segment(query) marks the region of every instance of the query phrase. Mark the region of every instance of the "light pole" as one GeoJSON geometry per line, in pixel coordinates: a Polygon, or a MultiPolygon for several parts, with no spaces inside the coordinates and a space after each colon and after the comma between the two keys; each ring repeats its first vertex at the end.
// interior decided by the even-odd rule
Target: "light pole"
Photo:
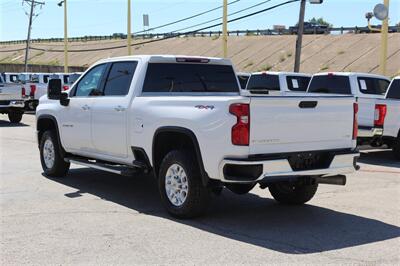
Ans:
{"type": "Polygon", "coordinates": [[[380,62],[379,69],[380,67],[380,72],[382,75],[386,75],[387,48],[388,46],[388,24],[389,4],[389,0],[384,0],[384,4],[377,4],[374,9],[373,12],[369,12],[366,14],[366,18],[368,21],[368,28],[372,31],[382,32],[381,33],[381,43],[380,62]],[[370,23],[370,19],[374,17],[378,18],[377,19],[382,21],[382,25],[381,29],[377,28],[373,28],[370,23]]]}
{"type": "Polygon", "coordinates": [[[67,23],[67,0],[63,0],[58,3],[58,6],[60,6],[64,5],[64,73],[68,73],[68,42],[67,23]]]}
{"type": "Polygon", "coordinates": [[[128,0],[127,13],[127,41],[128,55],[131,55],[131,0],[128,0]]]}
{"type": "MultiPolygon", "coordinates": [[[[386,16],[382,23],[381,43],[381,50],[380,67],[380,71],[382,75],[386,75],[386,67],[388,43],[388,16],[386,16]]],[[[389,9],[389,0],[384,0],[384,6],[385,6],[388,11],[389,9]]]]}
{"type": "Polygon", "coordinates": [[[227,44],[228,40],[227,33],[227,0],[223,0],[223,41],[223,57],[226,58],[227,58],[228,53],[227,50],[227,44]]]}

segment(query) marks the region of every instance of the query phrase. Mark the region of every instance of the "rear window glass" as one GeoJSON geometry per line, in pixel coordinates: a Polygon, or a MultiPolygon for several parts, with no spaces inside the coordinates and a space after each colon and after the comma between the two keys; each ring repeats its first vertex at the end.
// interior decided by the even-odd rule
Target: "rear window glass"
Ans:
{"type": "Polygon", "coordinates": [[[127,95],[130,87],[131,83],[137,64],[134,60],[129,62],[121,62],[113,63],[111,67],[110,71],[105,84],[104,93],[105,96],[122,96],[127,95]]]}
{"type": "Polygon", "coordinates": [[[241,89],[244,89],[242,90],[246,89],[247,81],[248,83],[249,76],[245,75],[238,75],[238,79],[241,87],[241,89]]]}
{"type": "Polygon", "coordinates": [[[193,64],[183,63],[149,63],[143,88],[143,92],[173,93],[186,92],[239,92],[237,80],[234,72],[232,66],[226,65],[193,64]]]}
{"type": "Polygon", "coordinates": [[[292,76],[287,76],[286,78],[288,89],[292,91],[301,91],[305,92],[307,90],[311,77],[292,76]]]}
{"type": "Polygon", "coordinates": [[[358,79],[359,89],[361,93],[365,94],[369,94],[384,95],[386,92],[389,85],[389,81],[383,79],[375,78],[359,77],[358,79]]]}
{"type": "Polygon", "coordinates": [[[315,93],[321,93],[342,94],[351,95],[351,89],[350,84],[349,77],[345,76],[329,75],[323,75],[321,76],[315,76],[311,79],[310,88],[309,86],[308,92],[315,93]]]}
{"type": "Polygon", "coordinates": [[[63,83],[65,84],[69,83],[68,82],[69,75],[63,75],[63,83]]]}
{"type": "Polygon", "coordinates": [[[260,90],[266,90],[279,91],[280,89],[279,83],[279,79],[277,75],[265,74],[258,74],[256,75],[252,75],[248,81],[247,90],[253,90],[251,91],[260,90]]]}
{"type": "Polygon", "coordinates": [[[400,99],[400,79],[397,79],[392,82],[387,95],[387,98],[392,99],[400,99]]]}

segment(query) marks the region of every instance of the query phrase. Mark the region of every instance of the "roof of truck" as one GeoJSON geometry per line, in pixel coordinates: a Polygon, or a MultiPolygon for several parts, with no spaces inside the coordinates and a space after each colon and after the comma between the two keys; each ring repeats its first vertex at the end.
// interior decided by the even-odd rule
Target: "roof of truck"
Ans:
{"type": "Polygon", "coordinates": [[[264,74],[271,75],[284,75],[289,76],[287,75],[293,76],[297,76],[310,77],[313,75],[305,73],[291,72],[287,72],[279,71],[281,72],[275,71],[262,71],[260,72],[255,72],[250,74],[253,75],[260,75],[264,74]]]}
{"type": "Polygon", "coordinates": [[[147,61],[153,63],[177,63],[177,58],[182,59],[195,59],[202,60],[200,59],[208,60],[208,62],[202,62],[205,63],[217,64],[226,65],[232,65],[231,60],[229,59],[213,57],[194,56],[182,55],[170,55],[166,54],[168,55],[136,55],[117,57],[113,57],[100,60],[94,64],[111,62],[125,60],[132,60],[139,59],[147,61]]]}
{"type": "Polygon", "coordinates": [[[385,79],[389,80],[390,79],[385,76],[376,74],[357,72],[320,72],[322,73],[317,73],[313,75],[316,76],[330,75],[347,76],[359,76],[368,77],[385,79]]]}

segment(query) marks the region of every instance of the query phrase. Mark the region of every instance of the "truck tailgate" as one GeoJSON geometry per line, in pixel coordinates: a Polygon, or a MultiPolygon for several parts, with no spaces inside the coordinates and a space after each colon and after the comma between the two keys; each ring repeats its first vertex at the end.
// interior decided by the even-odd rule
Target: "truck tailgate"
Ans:
{"type": "Polygon", "coordinates": [[[17,85],[0,84],[0,101],[14,100],[18,100],[22,99],[21,86],[17,85]]]}
{"type": "Polygon", "coordinates": [[[250,103],[250,154],[263,154],[318,150],[326,150],[350,148],[355,146],[355,142],[352,140],[353,126],[353,106],[354,98],[345,96],[319,97],[306,97],[252,97],[250,103]]]}

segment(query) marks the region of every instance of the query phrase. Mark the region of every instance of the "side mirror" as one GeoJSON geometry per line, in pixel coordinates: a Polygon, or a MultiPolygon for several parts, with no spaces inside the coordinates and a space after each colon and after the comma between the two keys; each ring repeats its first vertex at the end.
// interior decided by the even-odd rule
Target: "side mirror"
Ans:
{"type": "Polygon", "coordinates": [[[70,101],[71,100],[67,97],[69,96],[67,92],[62,92],[60,96],[60,104],[63,106],[68,106],[70,101]]]}
{"type": "Polygon", "coordinates": [[[56,100],[60,100],[62,90],[62,86],[61,79],[51,79],[50,81],[49,79],[47,93],[48,99],[56,100]]]}

